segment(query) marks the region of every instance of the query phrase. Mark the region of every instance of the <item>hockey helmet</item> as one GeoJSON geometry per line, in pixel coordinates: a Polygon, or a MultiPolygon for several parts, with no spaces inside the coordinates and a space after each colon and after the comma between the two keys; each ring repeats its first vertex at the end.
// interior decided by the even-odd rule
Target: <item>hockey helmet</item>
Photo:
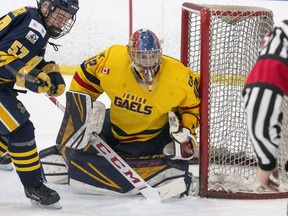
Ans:
{"type": "Polygon", "coordinates": [[[59,38],[65,35],[70,32],[76,20],[76,14],[79,8],[79,4],[78,0],[39,0],[38,5],[39,11],[42,17],[43,22],[47,31],[47,34],[51,37],[55,39],[59,38]]]}
{"type": "Polygon", "coordinates": [[[133,33],[129,40],[128,47],[129,54],[132,61],[132,72],[136,73],[136,77],[137,81],[140,81],[141,86],[145,86],[148,87],[148,92],[152,92],[153,88],[155,85],[155,77],[161,63],[162,51],[161,45],[159,40],[155,34],[150,30],[144,29],[140,29],[133,33]]]}

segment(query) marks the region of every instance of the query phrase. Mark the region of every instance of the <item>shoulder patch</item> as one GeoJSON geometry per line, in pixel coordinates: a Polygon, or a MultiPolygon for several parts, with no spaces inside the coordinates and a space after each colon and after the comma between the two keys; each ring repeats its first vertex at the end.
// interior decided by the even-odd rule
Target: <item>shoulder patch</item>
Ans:
{"type": "Polygon", "coordinates": [[[35,30],[39,32],[44,39],[46,32],[46,31],[43,25],[35,20],[33,19],[32,19],[29,25],[30,28],[35,30]]]}
{"type": "Polygon", "coordinates": [[[39,37],[36,33],[30,30],[26,36],[26,40],[27,39],[33,44],[35,44],[39,37]]]}

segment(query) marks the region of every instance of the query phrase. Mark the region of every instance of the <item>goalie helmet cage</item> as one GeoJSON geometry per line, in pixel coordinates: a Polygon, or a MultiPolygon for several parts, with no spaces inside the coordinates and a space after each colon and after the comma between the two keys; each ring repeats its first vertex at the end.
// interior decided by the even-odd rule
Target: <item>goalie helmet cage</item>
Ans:
{"type": "MultiPolygon", "coordinates": [[[[273,29],[273,13],[268,9],[256,7],[225,5],[198,5],[190,3],[183,3],[182,8],[181,45],[181,62],[196,72],[200,72],[200,78],[201,110],[199,135],[200,139],[199,173],[200,181],[200,196],[205,197],[237,199],[249,199],[284,198],[288,197],[287,177],[281,164],[279,164],[281,193],[269,193],[261,191],[256,180],[257,161],[246,128],[246,121],[242,103],[242,92],[245,79],[257,60],[260,45],[266,33],[273,29]]],[[[279,162],[284,158],[280,154],[279,162]]]]}

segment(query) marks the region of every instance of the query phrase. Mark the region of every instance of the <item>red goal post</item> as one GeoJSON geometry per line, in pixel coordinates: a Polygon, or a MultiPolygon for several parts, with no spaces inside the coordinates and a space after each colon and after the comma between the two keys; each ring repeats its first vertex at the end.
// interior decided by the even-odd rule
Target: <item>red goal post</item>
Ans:
{"type": "MultiPolygon", "coordinates": [[[[196,72],[200,72],[201,115],[200,126],[198,133],[200,150],[199,161],[200,195],[204,197],[246,199],[288,198],[288,179],[281,163],[279,163],[281,193],[269,193],[259,190],[256,178],[257,162],[246,128],[246,121],[242,103],[242,92],[245,79],[257,60],[260,45],[265,34],[273,28],[273,13],[268,9],[256,7],[227,5],[198,5],[190,3],[183,3],[182,8],[181,39],[181,62],[196,72]]],[[[286,157],[279,154],[279,161],[286,157]]]]}

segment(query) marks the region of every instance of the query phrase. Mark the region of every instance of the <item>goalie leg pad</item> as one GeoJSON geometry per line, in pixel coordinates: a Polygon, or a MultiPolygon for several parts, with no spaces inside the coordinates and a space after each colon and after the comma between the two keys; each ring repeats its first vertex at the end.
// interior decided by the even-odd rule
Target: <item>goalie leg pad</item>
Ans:
{"type": "Polygon", "coordinates": [[[62,156],[59,152],[57,146],[53,146],[48,148],[47,148],[40,151],[39,153],[41,165],[41,170],[43,178],[46,182],[50,183],[63,184],[67,184],[68,182],[68,170],[65,162],[62,156]]]}
{"type": "Polygon", "coordinates": [[[66,94],[66,107],[64,115],[62,122],[56,141],[57,144],[64,145],[71,148],[82,149],[86,147],[91,137],[92,132],[100,133],[102,129],[105,116],[105,106],[103,103],[96,101],[92,103],[91,97],[86,94],[76,92],[68,91],[66,94]]]}
{"type": "MultiPolygon", "coordinates": [[[[71,187],[81,191],[82,192],[91,193],[99,195],[135,195],[140,192],[132,186],[104,157],[74,151],[71,156],[71,160],[69,164],[69,180],[71,187]]],[[[162,155],[156,155],[154,156],[150,156],[138,158],[123,158],[147,183],[153,187],[157,187],[162,186],[178,178],[183,178],[185,182],[187,190],[188,192],[191,181],[191,176],[188,172],[189,165],[187,161],[166,161],[162,155]]]]}
{"type": "Polygon", "coordinates": [[[71,187],[80,190],[85,191],[89,193],[94,193],[100,195],[103,193],[106,195],[119,194],[127,193],[133,189],[133,186],[107,161],[104,157],[86,153],[81,153],[76,151],[71,154],[71,158],[69,164],[69,180],[71,187]],[[88,187],[90,191],[86,191],[88,187]]]}

